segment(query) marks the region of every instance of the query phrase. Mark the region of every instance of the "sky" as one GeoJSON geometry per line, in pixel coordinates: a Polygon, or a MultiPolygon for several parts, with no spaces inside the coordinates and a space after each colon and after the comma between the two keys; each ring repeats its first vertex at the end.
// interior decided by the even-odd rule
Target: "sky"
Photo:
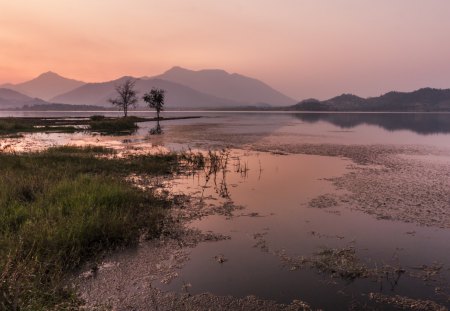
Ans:
{"type": "Polygon", "coordinates": [[[194,70],[205,69],[223,69],[231,73],[235,72],[262,80],[275,88],[296,99],[315,98],[324,99],[344,93],[351,93],[362,96],[377,96],[390,90],[409,91],[423,87],[450,88],[450,1],[442,0],[207,0],[0,0],[0,83],[24,81],[50,70],[67,77],[90,82],[112,80],[124,75],[141,76],[157,75],[176,65],[194,70]]]}

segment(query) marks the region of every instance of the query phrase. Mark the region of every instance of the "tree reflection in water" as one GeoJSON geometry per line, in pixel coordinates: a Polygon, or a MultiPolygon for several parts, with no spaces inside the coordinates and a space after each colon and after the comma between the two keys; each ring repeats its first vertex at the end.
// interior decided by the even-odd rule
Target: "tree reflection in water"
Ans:
{"type": "Polygon", "coordinates": [[[159,135],[163,134],[163,130],[160,124],[159,120],[158,119],[156,126],[150,129],[149,132],[150,135],[159,135]]]}

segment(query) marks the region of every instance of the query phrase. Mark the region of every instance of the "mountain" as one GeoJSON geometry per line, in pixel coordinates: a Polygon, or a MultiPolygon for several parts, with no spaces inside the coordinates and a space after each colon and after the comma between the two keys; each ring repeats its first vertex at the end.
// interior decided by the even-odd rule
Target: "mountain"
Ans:
{"type": "Polygon", "coordinates": [[[186,69],[179,67],[173,67],[173,68],[154,78],[157,78],[178,83],[207,94],[237,102],[245,103],[247,105],[251,105],[268,104],[274,106],[293,105],[296,101],[258,80],[234,73],[230,74],[222,70],[203,70],[195,71],[186,69]]]}
{"type": "Polygon", "coordinates": [[[321,101],[314,99],[305,100],[295,105],[287,107],[282,110],[311,111],[375,111],[398,112],[420,112],[443,111],[450,111],[450,89],[443,89],[423,88],[412,92],[390,92],[378,97],[364,98],[349,94],[345,94],[327,100],[321,101]]]}
{"type": "MultiPolygon", "coordinates": [[[[193,109],[208,108],[216,109],[225,108],[232,109],[236,107],[262,107],[292,105],[296,102],[287,96],[275,90],[261,81],[237,74],[230,74],[222,70],[206,70],[194,71],[178,67],[174,67],[159,76],[136,79],[136,87],[140,95],[154,87],[162,88],[167,90],[166,104],[168,108],[178,109],[195,108],[193,109]]],[[[124,77],[112,81],[96,83],[86,83],[79,81],[65,78],[53,72],[47,72],[30,81],[14,85],[8,84],[3,86],[31,97],[37,97],[55,103],[78,105],[97,105],[110,107],[108,99],[116,96],[114,87],[130,77],[124,77]]]]}
{"type": "Polygon", "coordinates": [[[78,87],[86,83],[71,79],[65,78],[53,72],[49,71],[40,75],[32,80],[17,84],[6,84],[1,86],[17,91],[31,97],[35,97],[47,100],[60,94],[65,93],[78,87]]]}
{"type": "Polygon", "coordinates": [[[127,79],[134,79],[136,82],[135,87],[138,92],[139,97],[142,97],[144,93],[149,91],[154,87],[161,88],[166,90],[166,108],[179,109],[192,108],[196,109],[205,108],[214,108],[230,106],[239,106],[243,104],[241,103],[221,98],[200,92],[189,87],[176,83],[155,78],[151,79],[137,79],[129,77],[123,77],[116,80],[100,83],[88,83],[64,94],[55,97],[51,99],[52,102],[59,103],[77,105],[98,105],[112,107],[107,100],[117,96],[114,86],[122,84],[127,79]]]}
{"type": "Polygon", "coordinates": [[[404,111],[408,110],[415,111],[450,111],[450,89],[443,89],[423,88],[412,92],[390,92],[378,97],[366,99],[371,109],[375,108],[388,111],[404,111]]]}
{"type": "Polygon", "coordinates": [[[43,104],[49,104],[41,99],[36,98],[32,98],[13,90],[5,88],[0,88],[0,109],[14,109],[21,108],[25,105],[31,106],[43,104]]]}
{"type": "Polygon", "coordinates": [[[18,110],[27,111],[102,111],[106,110],[106,111],[110,110],[110,107],[101,107],[93,105],[70,105],[64,104],[48,103],[42,104],[37,104],[30,106],[26,105],[22,107],[23,108],[18,110]]]}

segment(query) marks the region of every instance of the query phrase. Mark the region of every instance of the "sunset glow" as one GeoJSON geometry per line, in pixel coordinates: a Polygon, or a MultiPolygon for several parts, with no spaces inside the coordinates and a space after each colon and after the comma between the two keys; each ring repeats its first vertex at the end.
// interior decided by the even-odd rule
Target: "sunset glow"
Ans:
{"type": "Polygon", "coordinates": [[[162,1],[144,0],[125,1],[111,0],[19,0],[11,1],[1,0],[0,8],[0,83],[24,81],[50,69],[64,76],[89,82],[111,80],[124,75],[143,76],[156,75],[176,65],[192,69],[217,68],[258,78],[297,99],[315,97],[323,99],[346,92],[364,96],[376,96],[391,90],[411,90],[426,86],[445,88],[450,87],[450,18],[450,2],[446,0],[404,0],[392,1],[346,0],[338,1],[296,0],[276,1],[272,0],[224,1],[199,0],[195,1],[169,0],[162,1]]]}

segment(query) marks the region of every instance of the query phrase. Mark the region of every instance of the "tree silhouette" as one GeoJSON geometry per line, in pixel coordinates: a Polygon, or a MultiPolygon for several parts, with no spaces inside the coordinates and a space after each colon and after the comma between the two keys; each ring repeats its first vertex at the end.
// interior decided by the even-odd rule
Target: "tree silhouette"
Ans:
{"type": "Polygon", "coordinates": [[[156,110],[158,122],[160,118],[160,112],[164,110],[165,98],[165,91],[164,89],[152,88],[152,90],[148,93],[144,94],[143,100],[148,104],[149,108],[154,109],[156,110]]]}
{"type": "Polygon", "coordinates": [[[124,117],[127,117],[128,113],[128,108],[136,106],[138,100],[137,96],[137,92],[134,88],[136,82],[130,79],[126,79],[124,83],[115,87],[116,92],[117,90],[118,96],[114,99],[109,99],[109,102],[113,105],[119,107],[124,113],[124,117]]]}

